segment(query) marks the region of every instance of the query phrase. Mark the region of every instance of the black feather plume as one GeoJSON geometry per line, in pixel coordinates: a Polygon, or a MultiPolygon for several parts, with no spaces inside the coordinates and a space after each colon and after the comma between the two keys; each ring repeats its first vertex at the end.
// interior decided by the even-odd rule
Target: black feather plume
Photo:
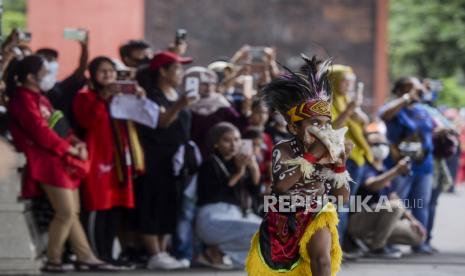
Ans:
{"type": "Polygon", "coordinates": [[[270,108],[278,110],[281,114],[286,115],[287,111],[293,107],[307,101],[318,100],[331,101],[331,89],[328,78],[329,71],[332,63],[331,59],[320,61],[314,55],[311,59],[303,54],[301,56],[305,63],[301,72],[294,72],[282,64],[278,63],[287,73],[269,83],[261,92],[261,97],[270,108]]]}

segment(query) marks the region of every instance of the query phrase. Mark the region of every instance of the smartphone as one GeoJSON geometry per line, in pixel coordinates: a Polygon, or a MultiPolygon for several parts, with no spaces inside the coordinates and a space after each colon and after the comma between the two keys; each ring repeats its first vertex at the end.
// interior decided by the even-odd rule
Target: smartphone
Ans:
{"type": "Polygon", "coordinates": [[[25,42],[30,42],[32,38],[32,34],[30,32],[26,32],[20,31],[18,35],[19,40],[25,42]]]}
{"type": "Polygon", "coordinates": [[[80,41],[85,41],[87,38],[87,31],[82,29],[70,28],[65,28],[63,34],[65,39],[80,41]]]}
{"type": "Polygon", "coordinates": [[[357,103],[361,105],[363,101],[363,95],[364,87],[364,83],[362,82],[358,82],[357,85],[356,96],[355,94],[356,99],[355,99],[357,103]]]}
{"type": "Polygon", "coordinates": [[[178,44],[182,41],[186,40],[187,36],[187,31],[184,29],[177,29],[176,32],[175,39],[175,43],[178,44]]]}
{"type": "Polygon", "coordinates": [[[117,80],[133,80],[135,77],[135,72],[134,70],[130,70],[124,69],[122,70],[118,70],[117,73],[117,80]]]}
{"type": "Polygon", "coordinates": [[[124,80],[119,80],[114,83],[118,86],[117,90],[124,94],[135,94],[137,90],[137,87],[136,82],[132,81],[124,80]]]}
{"type": "Polygon", "coordinates": [[[200,83],[199,78],[195,77],[187,77],[185,81],[185,94],[186,92],[189,97],[195,97],[195,96],[199,95],[199,89],[200,83]]]}
{"type": "Polygon", "coordinates": [[[249,55],[252,63],[263,63],[263,58],[265,54],[265,48],[267,47],[259,46],[260,47],[254,46],[256,47],[251,47],[249,51],[249,55]]]}
{"type": "Polygon", "coordinates": [[[239,153],[248,156],[253,155],[253,141],[250,139],[242,139],[241,143],[241,147],[239,153]]]}
{"type": "Polygon", "coordinates": [[[244,75],[243,78],[243,93],[246,98],[251,98],[254,96],[253,81],[253,76],[249,75],[244,75]]]}

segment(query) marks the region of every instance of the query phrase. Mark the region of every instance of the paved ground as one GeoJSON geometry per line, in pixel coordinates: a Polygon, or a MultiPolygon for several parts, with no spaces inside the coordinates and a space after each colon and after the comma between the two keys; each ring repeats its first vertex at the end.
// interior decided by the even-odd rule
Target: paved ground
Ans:
{"type": "MultiPolygon", "coordinates": [[[[441,252],[433,256],[420,256],[408,255],[399,260],[393,261],[389,261],[374,259],[362,259],[358,261],[344,264],[341,271],[338,276],[405,276],[435,276],[458,275],[465,275],[465,186],[463,186],[454,194],[444,194],[440,197],[433,243],[441,252]]],[[[202,269],[193,269],[188,271],[165,272],[159,271],[137,271],[125,274],[119,272],[118,275],[135,275],[139,276],[146,275],[189,276],[195,275],[210,276],[242,276],[247,274],[241,271],[225,272],[221,272],[202,269]]],[[[115,274],[105,273],[94,274],[100,276],[112,276],[115,274]]],[[[68,274],[66,275],[82,275],[84,274],[68,274]]],[[[89,273],[84,275],[93,275],[89,273]]]]}

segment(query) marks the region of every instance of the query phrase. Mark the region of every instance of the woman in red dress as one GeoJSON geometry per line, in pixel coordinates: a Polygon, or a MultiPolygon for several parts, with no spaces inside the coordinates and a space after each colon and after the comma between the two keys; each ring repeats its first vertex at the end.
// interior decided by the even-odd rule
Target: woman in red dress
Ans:
{"type": "Polygon", "coordinates": [[[120,226],[122,217],[126,214],[128,209],[134,208],[133,178],[137,170],[144,170],[139,166],[142,162],[140,154],[141,148],[136,151],[134,145],[138,143],[135,127],[128,121],[111,119],[109,112],[109,101],[114,94],[119,92],[115,84],[117,72],[113,61],[106,57],[97,57],[89,63],[90,87],[79,92],[76,96],[73,103],[73,111],[78,124],[83,130],[86,143],[88,147],[90,164],[90,172],[83,181],[82,193],[84,206],[89,213],[87,221],[87,232],[92,246],[99,257],[105,260],[112,260],[113,242],[120,226]]]}
{"type": "Polygon", "coordinates": [[[48,72],[44,61],[40,56],[32,55],[25,58],[10,67],[11,71],[6,73],[8,77],[7,86],[11,99],[8,105],[9,119],[9,129],[13,137],[13,141],[19,151],[23,152],[26,156],[27,162],[22,192],[23,198],[31,198],[40,196],[45,192],[55,212],[53,219],[49,227],[49,239],[47,251],[48,261],[43,270],[58,272],[64,272],[69,269],[62,263],[61,259],[65,241],[69,240],[78,261],[78,268],[89,269],[109,269],[113,268],[96,258],[91,249],[79,220],[79,186],[81,175],[73,173],[67,161],[81,162],[87,158],[86,146],[71,134],[64,138],[54,131],[50,125],[56,112],[41,91],[46,85],[48,72]]]}

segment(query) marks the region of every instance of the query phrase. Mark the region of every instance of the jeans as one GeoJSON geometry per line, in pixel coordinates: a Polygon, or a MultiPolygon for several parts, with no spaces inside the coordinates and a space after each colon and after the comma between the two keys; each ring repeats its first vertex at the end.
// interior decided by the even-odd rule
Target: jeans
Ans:
{"type": "MultiPolygon", "coordinates": [[[[357,194],[358,189],[360,185],[361,179],[363,176],[363,166],[358,166],[353,160],[349,159],[346,163],[346,168],[353,180],[350,184],[350,195],[353,196],[357,194]]],[[[349,213],[347,212],[339,212],[339,223],[338,227],[339,237],[341,245],[343,244],[348,225],[348,221],[349,213]]],[[[348,204],[343,207],[348,208],[348,204]]]]}
{"type": "Polygon", "coordinates": [[[173,254],[176,258],[181,259],[187,259],[192,261],[194,254],[194,231],[193,226],[196,208],[196,200],[195,196],[197,187],[197,179],[195,175],[190,183],[183,193],[182,206],[181,213],[178,220],[176,233],[173,238],[173,254]]]}
{"type": "Polygon", "coordinates": [[[196,232],[200,240],[207,245],[217,245],[222,252],[231,257],[237,268],[243,267],[248,253],[253,235],[258,231],[262,219],[253,213],[249,213],[244,216],[241,210],[238,206],[228,203],[220,202],[205,205],[199,208],[196,220],[196,232]]]}
{"type": "Polygon", "coordinates": [[[438,201],[438,199],[441,193],[441,189],[442,188],[438,187],[434,189],[433,188],[429,206],[429,210],[428,223],[426,228],[427,232],[427,236],[426,243],[429,244],[432,238],[432,230],[434,226],[434,224],[436,209],[438,201]]]}
{"type": "Polygon", "coordinates": [[[433,178],[433,173],[421,173],[415,172],[411,175],[405,176],[399,176],[394,179],[392,183],[392,189],[396,192],[402,200],[409,200],[405,202],[407,207],[411,210],[414,217],[426,228],[428,227],[428,220],[431,206],[433,178]]]}

